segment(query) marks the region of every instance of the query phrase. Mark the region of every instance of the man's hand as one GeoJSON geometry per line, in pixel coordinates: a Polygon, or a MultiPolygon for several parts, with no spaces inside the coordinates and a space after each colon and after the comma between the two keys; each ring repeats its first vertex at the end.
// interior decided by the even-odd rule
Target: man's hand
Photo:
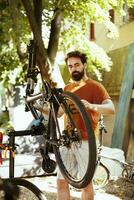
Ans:
{"type": "Polygon", "coordinates": [[[47,115],[48,115],[50,110],[50,106],[49,103],[46,102],[43,106],[36,102],[32,105],[37,109],[37,110],[47,115]]]}
{"type": "Polygon", "coordinates": [[[90,103],[86,100],[82,100],[84,99],[81,100],[84,105],[86,109],[97,111],[97,107],[90,103]]]}

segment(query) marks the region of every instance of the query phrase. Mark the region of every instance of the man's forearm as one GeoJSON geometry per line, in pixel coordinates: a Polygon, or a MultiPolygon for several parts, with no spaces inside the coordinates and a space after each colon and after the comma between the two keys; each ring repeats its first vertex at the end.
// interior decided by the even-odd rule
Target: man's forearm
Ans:
{"type": "Polygon", "coordinates": [[[115,112],[114,106],[111,100],[106,100],[101,103],[103,104],[92,104],[85,100],[82,100],[83,104],[85,105],[86,109],[93,110],[101,114],[114,114],[115,112]]]}

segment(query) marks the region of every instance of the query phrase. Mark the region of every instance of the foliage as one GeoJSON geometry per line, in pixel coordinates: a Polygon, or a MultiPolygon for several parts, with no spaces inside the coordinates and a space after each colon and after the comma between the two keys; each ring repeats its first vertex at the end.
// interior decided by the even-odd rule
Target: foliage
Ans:
{"type": "Polygon", "coordinates": [[[127,0],[128,7],[132,8],[134,5],[134,1],[132,0],[127,0]]]}
{"type": "Polygon", "coordinates": [[[4,111],[0,113],[0,129],[1,127],[3,133],[3,130],[5,134],[7,130],[8,131],[12,126],[10,121],[9,120],[9,115],[8,111],[4,111]]]}
{"type": "MultiPolygon", "coordinates": [[[[94,44],[88,41],[85,36],[87,33],[87,24],[90,22],[97,22],[105,24],[112,34],[112,36],[117,36],[118,34],[117,30],[110,20],[108,12],[109,8],[113,8],[119,12],[120,14],[124,14],[123,7],[125,0],[94,0],[90,1],[84,0],[78,1],[80,0],[43,0],[42,27],[43,40],[46,48],[47,49],[49,43],[51,30],[51,23],[55,16],[57,10],[63,13],[62,26],[60,37],[59,46],[59,50],[65,52],[73,47],[74,48],[76,47],[83,50],[89,54],[90,67],[89,71],[94,71],[101,78],[99,72],[101,68],[108,69],[111,64],[111,62],[105,52],[94,44]]],[[[6,87],[10,83],[14,84],[23,83],[23,75],[22,77],[23,68],[27,61],[26,53],[28,41],[32,37],[31,32],[25,11],[23,6],[21,0],[2,0],[0,3],[0,21],[1,19],[0,28],[0,61],[1,59],[0,68],[0,77],[6,87]]],[[[127,3],[129,7],[134,6],[134,0],[128,0],[127,3]]]]}
{"type": "MultiPolygon", "coordinates": [[[[16,21],[15,25],[14,22],[8,2],[8,1],[3,0],[5,1],[0,2],[0,21],[1,19],[0,28],[0,61],[1,59],[0,66],[0,77],[3,82],[4,87],[7,87],[9,83],[10,84],[21,84],[22,82],[22,77],[20,76],[22,73],[22,67],[25,63],[27,58],[21,59],[20,52],[22,54],[26,52],[26,47],[23,45],[28,42],[30,35],[30,29],[28,24],[26,18],[23,13],[20,12],[16,17],[16,21]],[[18,73],[15,72],[18,71],[18,73]]],[[[20,6],[20,3],[17,4],[19,10],[20,6]]]]}

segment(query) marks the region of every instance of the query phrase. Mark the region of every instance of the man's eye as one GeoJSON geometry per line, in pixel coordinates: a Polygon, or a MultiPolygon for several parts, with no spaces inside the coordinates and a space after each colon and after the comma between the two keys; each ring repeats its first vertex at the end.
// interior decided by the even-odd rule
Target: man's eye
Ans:
{"type": "Polygon", "coordinates": [[[67,67],[71,68],[69,69],[72,69],[72,66],[71,65],[67,67]]]}

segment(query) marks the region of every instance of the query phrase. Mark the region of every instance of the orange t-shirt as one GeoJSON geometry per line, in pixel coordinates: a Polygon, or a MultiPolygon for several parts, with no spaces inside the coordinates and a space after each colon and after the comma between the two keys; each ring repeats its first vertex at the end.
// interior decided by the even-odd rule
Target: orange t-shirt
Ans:
{"type": "MultiPolygon", "coordinates": [[[[81,99],[87,100],[89,103],[94,104],[101,104],[104,100],[109,99],[110,99],[110,97],[106,90],[102,84],[94,80],[90,79],[83,81],[80,83],[71,83],[65,86],[64,90],[67,91],[73,92],[75,94],[81,99]]],[[[95,133],[95,135],[97,135],[98,123],[100,115],[99,113],[95,111],[87,110],[88,113],[91,120],[92,127],[95,133]]],[[[76,116],[77,120],[78,126],[82,133],[82,137],[85,141],[87,139],[87,135],[84,129],[84,125],[83,124],[80,116],[76,116]]]]}

